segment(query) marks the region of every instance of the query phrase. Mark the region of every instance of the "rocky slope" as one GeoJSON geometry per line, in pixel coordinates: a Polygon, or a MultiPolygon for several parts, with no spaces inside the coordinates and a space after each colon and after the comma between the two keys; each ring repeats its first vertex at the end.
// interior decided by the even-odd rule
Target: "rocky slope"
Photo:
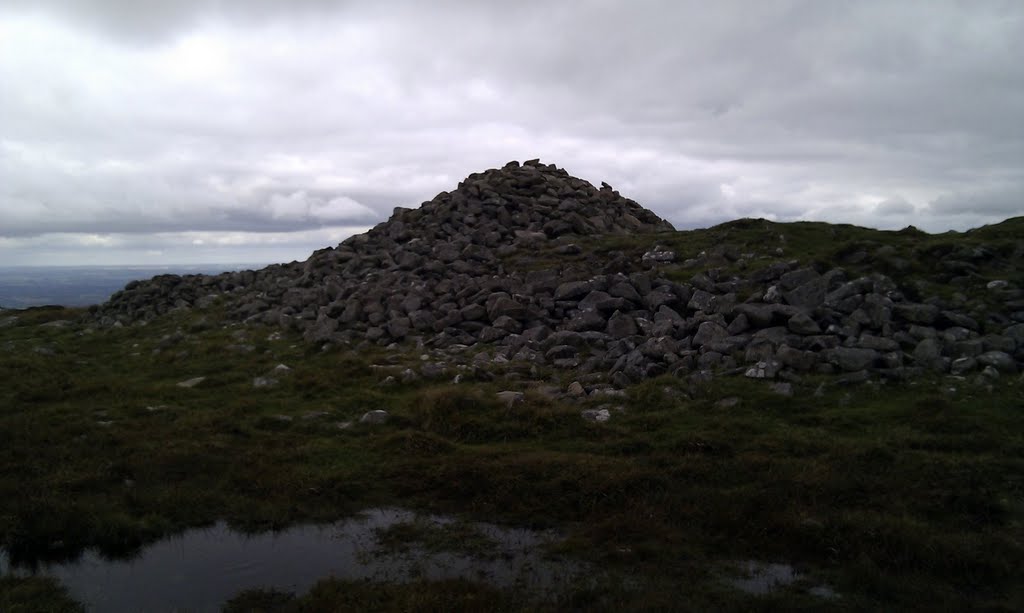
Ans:
{"type": "MultiPolygon", "coordinates": [[[[142,322],[175,310],[223,307],[231,318],[251,324],[299,329],[308,342],[347,345],[411,342],[452,354],[487,350],[493,359],[582,370],[590,379],[621,385],[667,372],[699,377],[716,370],[765,379],[796,379],[803,373],[839,374],[847,382],[879,377],[903,380],[927,371],[992,379],[1018,371],[1024,360],[1024,300],[1018,264],[1024,261],[1024,240],[995,233],[991,245],[951,247],[922,242],[914,257],[929,262],[924,277],[904,274],[917,269],[889,247],[840,253],[842,262],[785,260],[783,245],[723,244],[697,258],[677,262],[680,237],[667,222],[603,184],[601,189],[536,160],[471,175],[452,192],[443,192],[417,209],[397,209],[388,221],[335,247],[315,252],[307,261],[215,276],[163,276],[129,285],[90,314],[104,326],[142,322]],[[1007,271],[1006,278],[988,279],[983,272],[1007,271]]],[[[912,229],[906,240],[919,240],[912,229]]]]}

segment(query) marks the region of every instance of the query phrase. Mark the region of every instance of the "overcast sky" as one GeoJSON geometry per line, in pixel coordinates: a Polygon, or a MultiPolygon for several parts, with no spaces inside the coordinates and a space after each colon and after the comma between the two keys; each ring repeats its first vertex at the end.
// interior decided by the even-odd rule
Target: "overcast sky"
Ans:
{"type": "Polygon", "coordinates": [[[930,231],[962,230],[1024,213],[1024,2],[858,1],[532,1],[126,0],[4,0],[0,5],[0,265],[232,262],[266,263],[299,259],[386,219],[394,206],[417,206],[476,171],[537,157],[596,184],[603,180],[681,228],[703,227],[739,217],[844,222],[889,229],[911,224],[930,231]]]}

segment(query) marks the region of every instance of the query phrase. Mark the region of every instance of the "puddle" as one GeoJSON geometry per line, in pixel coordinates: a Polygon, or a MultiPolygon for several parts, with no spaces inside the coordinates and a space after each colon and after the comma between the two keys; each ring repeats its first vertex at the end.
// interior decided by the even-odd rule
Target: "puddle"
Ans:
{"type": "MultiPolygon", "coordinates": [[[[752,595],[765,595],[777,589],[791,585],[806,580],[805,575],[796,571],[792,565],[777,563],[766,563],[754,560],[749,560],[738,563],[739,577],[727,577],[726,582],[737,589],[752,595]]],[[[807,592],[820,598],[829,599],[835,599],[841,597],[827,585],[818,585],[809,588],[807,592]]]]}
{"type": "MultiPolygon", "coordinates": [[[[434,546],[426,548],[414,542],[396,549],[378,546],[378,533],[408,523],[433,528],[456,525],[453,517],[420,515],[402,508],[371,509],[354,518],[332,524],[299,526],[277,532],[252,535],[240,534],[219,523],[209,528],[190,530],[147,547],[131,560],[109,560],[90,550],[72,563],[41,565],[34,573],[58,578],[76,600],[86,605],[89,611],[119,612],[152,611],[219,611],[222,604],[241,591],[258,587],[304,593],[318,580],[329,577],[403,582],[417,579],[468,578],[500,587],[516,585],[543,592],[566,584],[585,572],[581,564],[543,557],[543,546],[558,539],[554,533],[502,527],[484,523],[463,523],[490,545],[485,555],[475,555],[434,546]]],[[[11,564],[5,554],[0,553],[0,574],[29,575],[33,572],[11,564]]]]}

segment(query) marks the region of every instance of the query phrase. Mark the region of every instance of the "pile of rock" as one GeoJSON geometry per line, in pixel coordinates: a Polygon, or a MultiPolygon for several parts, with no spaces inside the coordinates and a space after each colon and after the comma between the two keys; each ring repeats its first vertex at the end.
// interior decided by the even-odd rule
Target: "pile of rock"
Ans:
{"type": "Polygon", "coordinates": [[[742,278],[720,276],[713,270],[696,274],[686,282],[671,281],[657,271],[675,258],[669,250],[654,248],[639,262],[595,262],[591,272],[559,266],[507,272],[503,258],[554,244],[569,253],[573,237],[621,233],[638,234],[672,231],[670,224],[604,185],[599,189],[552,166],[533,161],[471,175],[452,192],[444,192],[417,209],[397,209],[390,220],[337,246],[316,252],[305,262],[214,276],[163,276],[128,286],[93,313],[104,324],[129,323],[182,308],[203,308],[219,301],[236,320],[300,330],[308,342],[341,344],[413,342],[458,354],[473,346],[490,347],[494,358],[592,372],[621,385],[668,372],[680,375],[695,371],[724,370],[757,378],[785,378],[808,372],[838,374],[851,381],[877,375],[901,380],[926,371],[963,374],[979,371],[990,377],[1016,372],[1024,359],[1023,291],[1006,282],[990,288],[1005,307],[973,316],[936,297],[914,302],[884,275],[850,279],[842,269],[818,270],[793,263],[773,265],[742,278]]]}

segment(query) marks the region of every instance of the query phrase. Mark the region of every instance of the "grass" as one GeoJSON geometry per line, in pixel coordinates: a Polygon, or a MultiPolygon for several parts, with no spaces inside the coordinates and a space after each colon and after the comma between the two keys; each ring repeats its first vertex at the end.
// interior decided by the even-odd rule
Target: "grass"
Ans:
{"type": "Polygon", "coordinates": [[[224,607],[224,613],[302,613],[318,611],[357,611],[376,612],[399,611],[418,611],[442,613],[487,611],[506,612],[537,610],[520,596],[466,580],[423,581],[402,585],[357,581],[326,580],[318,583],[309,593],[298,598],[294,595],[275,591],[253,590],[239,595],[224,607]]]}
{"type": "Polygon", "coordinates": [[[69,597],[65,589],[55,580],[51,578],[37,577],[19,578],[11,577],[0,577],[0,611],[7,613],[82,613],[85,609],[69,597]]]}
{"type": "Polygon", "coordinates": [[[497,556],[495,549],[500,544],[469,522],[438,523],[423,519],[413,521],[396,523],[386,527],[374,530],[379,551],[388,552],[409,552],[414,548],[428,552],[447,552],[462,553],[473,557],[490,558],[497,556]]]}
{"type": "MultiPolygon", "coordinates": [[[[213,311],[204,320],[180,313],[140,326],[89,332],[81,326],[41,325],[82,315],[74,309],[34,309],[15,313],[19,320],[0,334],[0,542],[15,561],[72,558],[88,546],[119,556],[176,531],[222,519],[242,530],[262,530],[299,522],[337,519],[369,506],[399,505],[476,520],[541,528],[556,527],[569,536],[558,552],[597,564],[608,576],[596,585],[575,585],[558,594],[527,594],[463,580],[396,585],[326,580],[305,596],[253,591],[239,596],[226,610],[693,610],[1022,610],[1024,594],[1018,571],[1024,566],[1024,393],[1020,379],[1004,377],[992,391],[962,381],[935,379],[908,384],[837,387],[811,376],[798,383],[793,398],[773,394],[762,381],[722,377],[699,389],[669,376],[646,381],[610,403],[624,407],[606,423],[587,423],[578,413],[599,403],[551,399],[531,382],[495,375],[455,386],[447,378],[382,385],[386,376],[422,362],[413,348],[356,353],[314,351],[296,336],[228,323],[213,311]],[[721,569],[745,559],[798,564],[813,581],[830,584],[843,598],[826,602],[793,587],[760,598],[737,592],[719,580],[721,569]],[[361,413],[382,407],[392,415],[384,426],[358,424],[361,413]],[[527,391],[525,402],[506,407],[494,395],[505,388],[527,391]],[[280,381],[275,387],[255,388],[253,378],[270,375],[280,381]],[[191,390],[176,384],[199,375],[207,378],[191,390]],[[292,367],[289,373],[268,375],[280,362],[292,367]],[[726,409],[719,402],[731,396],[742,401],[726,409]]],[[[783,231],[789,251],[777,259],[814,256],[828,267],[873,241],[895,245],[897,258],[968,241],[998,250],[1020,239],[1001,228],[980,229],[960,238],[837,227],[826,240],[814,225],[742,221],[716,228],[717,234],[681,233],[655,238],[691,258],[728,238],[747,250],[783,231]]],[[[441,528],[402,524],[378,536],[388,545],[484,552],[487,543],[460,523],[441,528]]],[[[59,586],[46,580],[6,578],[0,584],[0,610],[75,610],[59,586]]],[[[638,239],[627,237],[603,243],[609,250],[641,249],[638,239]]],[[[545,382],[564,389],[569,375],[542,372],[545,382]]],[[[775,261],[775,254],[748,262],[750,268],[775,261]]],[[[694,274],[678,267],[665,274],[694,274]]]]}

